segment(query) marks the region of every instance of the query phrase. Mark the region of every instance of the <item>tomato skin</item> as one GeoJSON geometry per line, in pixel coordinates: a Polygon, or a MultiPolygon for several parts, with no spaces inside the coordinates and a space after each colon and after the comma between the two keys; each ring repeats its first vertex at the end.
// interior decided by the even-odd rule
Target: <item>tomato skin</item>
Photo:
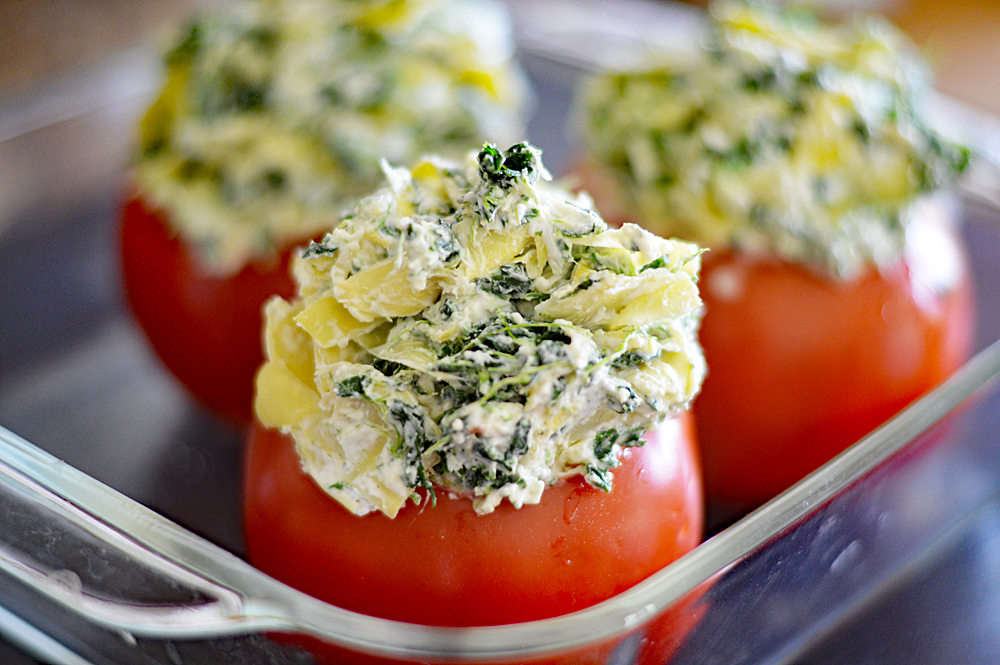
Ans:
{"type": "Polygon", "coordinates": [[[614,490],[607,494],[575,478],[548,488],[539,504],[516,509],[504,501],[492,514],[475,515],[470,498],[437,492],[436,504],[407,504],[393,520],[377,512],[357,518],[325,494],[303,471],[290,437],[255,424],[251,430],[246,457],[244,495],[245,530],[250,561],[269,575],[329,603],[369,615],[427,625],[465,626],[513,623],[557,616],[595,604],[639,582],[697,545],[702,530],[701,483],[691,419],[687,414],[666,421],[647,445],[626,451],[622,465],[614,471],[614,490]]]}
{"type": "Polygon", "coordinates": [[[249,264],[235,275],[219,276],[205,272],[191,248],[173,232],[163,210],[152,206],[140,197],[132,197],[123,208],[120,231],[121,266],[125,293],[132,312],[157,355],[174,376],[201,402],[235,424],[248,424],[252,414],[253,377],[263,358],[261,331],[263,305],[271,295],[292,296],[296,290],[289,269],[292,245],[269,261],[249,264]]]}
{"type": "MultiPolygon", "coordinates": [[[[942,295],[925,288],[906,260],[846,283],[825,279],[793,263],[719,250],[705,255],[700,289],[706,308],[700,336],[710,371],[694,405],[708,500],[744,512],[777,495],[900,411],[906,405],[945,379],[968,358],[973,338],[974,317],[972,291],[965,265],[958,288],[942,295]],[[737,296],[730,291],[738,283],[737,296]]],[[[961,256],[955,236],[942,235],[961,256]]]]}

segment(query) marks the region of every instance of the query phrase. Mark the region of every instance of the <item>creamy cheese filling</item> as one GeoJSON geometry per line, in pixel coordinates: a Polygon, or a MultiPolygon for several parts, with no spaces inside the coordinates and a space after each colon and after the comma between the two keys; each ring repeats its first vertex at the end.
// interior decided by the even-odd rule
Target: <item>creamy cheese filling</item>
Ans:
{"type": "Polygon", "coordinates": [[[167,211],[178,232],[197,249],[207,270],[223,274],[238,271],[247,261],[292,241],[302,241],[331,226],[359,195],[372,191],[380,183],[379,159],[408,163],[429,151],[461,158],[469,145],[484,140],[512,140],[523,133],[524,78],[514,64],[508,19],[500,5],[490,0],[244,0],[226,13],[217,13],[192,24],[166,57],[167,75],[163,91],[144,117],[134,172],[140,192],[167,211]]]}
{"type": "Polygon", "coordinates": [[[612,175],[625,199],[617,204],[657,233],[689,238],[709,246],[737,246],[746,250],[772,251],[835,275],[849,277],[871,263],[883,265],[899,258],[916,199],[949,183],[968,161],[968,151],[949,144],[927,128],[920,104],[927,76],[906,40],[888,24],[871,18],[845,26],[827,26],[801,12],[779,10],[760,2],[715,2],[710,15],[710,39],[702,52],[669,55],[641,70],[609,73],[596,78],[583,95],[582,125],[591,158],[598,168],[612,175]]]}
{"type": "Polygon", "coordinates": [[[612,230],[590,209],[590,200],[550,186],[537,149],[520,143],[504,153],[488,145],[465,164],[430,157],[410,169],[385,166],[387,185],[363,200],[322,242],[311,244],[293,264],[300,295],[290,303],[276,297],[267,305],[267,361],[258,375],[256,411],[262,422],[292,434],[305,469],[324,490],[356,514],[379,510],[391,516],[421,488],[469,493],[479,513],[491,512],[504,498],[516,506],[538,502],[546,486],[572,475],[583,475],[590,484],[610,491],[622,448],[642,444],[642,433],[689,403],[701,386],[706,367],[697,339],[701,302],[696,287],[701,251],[691,243],[662,239],[632,224],[612,230]]]}

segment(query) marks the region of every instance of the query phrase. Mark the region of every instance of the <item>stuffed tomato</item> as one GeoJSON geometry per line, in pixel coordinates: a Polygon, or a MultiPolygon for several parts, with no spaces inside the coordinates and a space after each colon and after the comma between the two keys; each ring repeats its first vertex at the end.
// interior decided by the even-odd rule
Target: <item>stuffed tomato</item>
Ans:
{"type": "Polygon", "coordinates": [[[943,192],[967,164],[969,153],[931,130],[922,109],[925,72],[902,36],[885,23],[870,17],[850,25],[828,26],[806,13],[749,2],[718,2],[711,6],[706,49],[667,57],[642,69],[609,73],[593,79],[583,95],[583,130],[589,149],[580,172],[607,217],[639,223],[661,234],[690,239],[707,247],[701,288],[706,310],[700,336],[711,371],[694,406],[709,501],[741,511],[757,506],[793,484],[946,378],[969,356],[972,339],[972,295],[953,210],[943,192]]]}
{"type": "Polygon", "coordinates": [[[700,387],[705,368],[697,338],[699,249],[692,244],[659,238],[633,225],[610,230],[582,199],[548,185],[536,148],[520,143],[504,153],[488,145],[465,164],[431,158],[411,168],[388,169],[386,187],[361,201],[352,214],[293,263],[299,295],[290,301],[276,298],[267,305],[267,360],[257,376],[256,412],[260,422],[250,435],[245,482],[245,524],[250,560],[264,571],[323,600],[367,614],[421,624],[459,626],[500,624],[547,618],[591,606],[641,581],[699,543],[702,526],[701,475],[686,406],[700,387]]]}
{"type": "Polygon", "coordinates": [[[457,0],[331,2],[243,0],[233,8],[208,15],[190,25],[166,55],[164,87],[140,124],[140,143],[131,172],[132,192],[121,219],[121,245],[125,293],[138,321],[165,366],[205,404],[236,422],[249,422],[252,408],[252,375],[262,360],[259,332],[263,304],[271,294],[291,295],[287,264],[293,247],[319,237],[359,195],[372,190],[380,180],[379,160],[409,161],[430,150],[456,156],[477,141],[512,139],[521,134],[524,83],[513,63],[506,16],[498,5],[457,0]]]}

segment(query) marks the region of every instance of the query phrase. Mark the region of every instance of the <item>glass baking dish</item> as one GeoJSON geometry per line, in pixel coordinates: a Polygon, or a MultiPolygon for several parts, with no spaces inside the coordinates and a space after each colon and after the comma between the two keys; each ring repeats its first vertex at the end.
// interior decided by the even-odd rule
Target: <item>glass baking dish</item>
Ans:
{"type": "MultiPolygon", "coordinates": [[[[959,192],[963,227],[978,292],[977,356],[951,379],[774,501],[711,537],[698,548],[638,586],[598,606],[568,616],[521,625],[470,629],[429,628],[374,619],[332,607],[274,581],[241,559],[239,481],[241,433],[218,421],[191,402],[155,362],[123,306],[116,269],[115,224],[134,121],[157,84],[157,62],[152,52],[123,53],[80,77],[50,83],[0,108],[0,634],[29,653],[53,663],[308,663],[317,644],[334,645],[334,661],[676,663],[888,663],[997,662],[1000,580],[989,563],[1000,547],[1000,396],[996,383],[1000,365],[1000,230],[994,170],[978,163],[959,192]]],[[[537,89],[538,109],[528,133],[557,175],[574,156],[566,127],[573,87],[579,74],[610,55],[631,54],[645,40],[684,41],[692,36],[698,13],[665,3],[560,2],[513,2],[522,60],[537,89]]],[[[970,133],[988,156],[1000,142],[997,122],[940,99],[941,114],[970,133]]]]}

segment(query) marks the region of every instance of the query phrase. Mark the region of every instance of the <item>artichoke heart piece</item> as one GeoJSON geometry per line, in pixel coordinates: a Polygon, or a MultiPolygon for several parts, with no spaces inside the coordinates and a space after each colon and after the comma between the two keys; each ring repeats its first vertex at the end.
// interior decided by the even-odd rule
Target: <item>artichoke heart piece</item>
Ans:
{"type": "Polygon", "coordinates": [[[576,291],[565,297],[554,296],[536,307],[536,313],[551,319],[564,319],[589,328],[615,329],[641,326],[662,320],[680,316],[692,311],[701,305],[696,284],[688,275],[664,269],[653,269],[636,276],[602,273],[602,278],[585,289],[576,291]]]}
{"type": "Polygon", "coordinates": [[[640,368],[624,368],[620,376],[631,383],[643,395],[656,396],[656,399],[684,404],[693,399],[699,389],[705,373],[705,367],[703,361],[691,362],[692,356],[683,352],[665,353],[640,368]]]}
{"type": "Polygon", "coordinates": [[[363,321],[357,318],[342,304],[336,298],[333,293],[327,292],[308,306],[294,318],[297,324],[312,337],[315,343],[323,347],[343,347],[350,341],[375,329],[382,321],[378,319],[363,321]]]}
{"type": "Polygon", "coordinates": [[[264,333],[264,339],[267,358],[283,363],[305,386],[313,387],[315,368],[310,350],[313,344],[307,332],[295,325],[295,318],[301,311],[302,307],[300,303],[292,304],[279,297],[273,297],[265,306],[266,323],[264,333]]]}
{"type": "Polygon", "coordinates": [[[637,274],[638,268],[635,255],[622,247],[605,247],[597,245],[583,244],[573,244],[572,253],[573,258],[586,264],[593,270],[609,270],[616,273],[631,276],[637,274]]]}
{"type": "Polygon", "coordinates": [[[392,258],[381,261],[335,285],[334,292],[337,300],[359,321],[369,322],[382,318],[406,317],[418,314],[435,302],[441,293],[441,288],[435,279],[428,279],[423,289],[415,289],[409,277],[405,265],[398,268],[392,258]]]}
{"type": "Polygon", "coordinates": [[[285,427],[322,417],[323,412],[319,405],[320,397],[313,387],[304,383],[281,361],[271,360],[263,365],[257,374],[256,383],[255,412],[262,424],[271,427],[285,427]]]}
{"type": "Polygon", "coordinates": [[[139,140],[144,150],[151,151],[159,150],[169,141],[172,127],[177,117],[185,112],[187,101],[186,91],[190,68],[187,63],[175,63],[168,68],[166,82],[160,94],[147,110],[139,125],[139,140]]]}
{"type": "Polygon", "coordinates": [[[680,317],[700,307],[702,303],[696,286],[692,280],[681,278],[665,269],[647,272],[648,278],[641,287],[637,287],[638,295],[626,305],[620,309],[614,321],[609,327],[615,329],[635,326],[640,327],[659,321],[680,317]],[[657,271],[661,274],[662,280],[655,279],[657,271]],[[655,288],[643,288],[655,284],[655,288]]]}
{"type": "Polygon", "coordinates": [[[283,427],[302,421],[309,421],[321,416],[322,412],[319,406],[319,395],[315,388],[314,378],[315,369],[309,349],[311,345],[307,335],[293,323],[298,307],[276,296],[268,302],[265,308],[267,321],[264,336],[268,360],[259,370],[255,380],[256,387],[255,408],[258,417],[264,425],[283,427]]]}
{"type": "Polygon", "coordinates": [[[389,428],[375,405],[363,400],[329,395],[324,400],[324,408],[335,415],[322,424],[321,429],[335,431],[335,436],[311,436],[313,445],[295,445],[305,470],[352,512],[363,515],[371,506],[393,518],[411,493],[399,479],[399,473],[389,473],[384,481],[376,477],[376,471],[381,467],[397,467],[401,464],[390,452],[389,428]]]}
{"type": "Polygon", "coordinates": [[[464,71],[459,75],[459,79],[465,84],[477,86],[489,93],[495,98],[499,98],[499,94],[495,82],[495,76],[484,70],[476,70],[470,69],[464,71]]]}
{"type": "Polygon", "coordinates": [[[365,492],[365,496],[375,507],[378,510],[390,518],[394,518],[398,512],[405,504],[410,495],[409,493],[403,494],[393,490],[390,486],[382,482],[376,477],[371,477],[372,490],[365,492]]]}
{"type": "Polygon", "coordinates": [[[402,365],[423,372],[429,372],[434,364],[438,361],[438,354],[424,340],[409,334],[402,334],[377,347],[370,349],[371,354],[377,358],[402,365]]]}
{"type": "Polygon", "coordinates": [[[447,200],[448,196],[448,192],[446,188],[446,176],[439,164],[428,160],[424,160],[415,164],[411,171],[412,181],[440,200],[447,200]]]}
{"type": "Polygon", "coordinates": [[[489,276],[503,266],[511,263],[525,252],[530,236],[528,225],[523,225],[514,229],[510,229],[500,232],[478,228],[474,232],[474,239],[467,248],[468,255],[464,263],[469,279],[477,279],[489,276]]]}

